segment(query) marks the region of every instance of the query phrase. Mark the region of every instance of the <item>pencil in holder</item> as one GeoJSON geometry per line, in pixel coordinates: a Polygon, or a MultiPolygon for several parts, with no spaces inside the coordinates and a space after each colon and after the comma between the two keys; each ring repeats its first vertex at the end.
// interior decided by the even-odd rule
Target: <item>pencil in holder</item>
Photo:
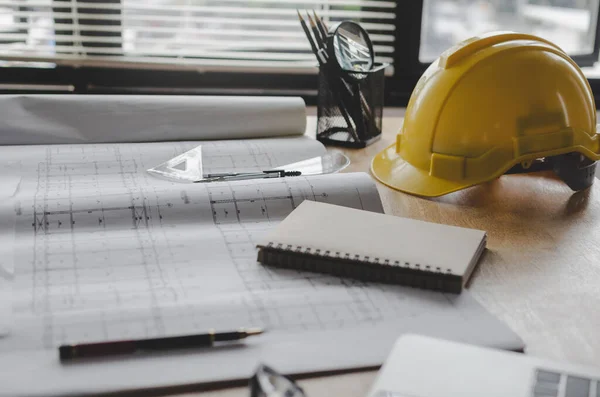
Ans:
{"type": "Polygon", "coordinates": [[[330,63],[321,65],[319,72],[317,139],[325,144],[353,148],[364,148],[381,138],[382,119],[384,99],[385,69],[389,64],[377,64],[367,71],[356,72],[338,68],[330,63]]]}

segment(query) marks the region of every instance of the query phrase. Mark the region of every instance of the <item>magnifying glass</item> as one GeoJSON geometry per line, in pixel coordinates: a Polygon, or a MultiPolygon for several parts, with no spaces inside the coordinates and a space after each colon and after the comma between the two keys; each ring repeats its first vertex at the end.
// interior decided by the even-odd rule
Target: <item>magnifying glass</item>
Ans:
{"type": "Polygon", "coordinates": [[[334,28],[332,34],[328,34],[328,44],[329,58],[334,60],[342,70],[357,72],[368,72],[373,68],[374,62],[374,52],[372,43],[367,32],[358,24],[351,21],[343,21],[334,28]]]}

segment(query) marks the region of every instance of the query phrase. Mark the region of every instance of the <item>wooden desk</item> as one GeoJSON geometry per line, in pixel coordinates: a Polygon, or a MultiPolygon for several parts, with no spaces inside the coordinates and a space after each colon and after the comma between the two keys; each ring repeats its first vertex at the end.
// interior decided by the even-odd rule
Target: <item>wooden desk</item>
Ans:
{"type": "MultiPolygon", "coordinates": [[[[483,229],[489,233],[488,249],[468,288],[488,310],[503,320],[524,339],[528,354],[555,359],[566,359],[577,363],[600,366],[600,180],[587,191],[574,194],[569,188],[550,174],[506,176],[495,181],[436,199],[424,199],[397,192],[378,184],[386,213],[442,223],[483,229]]],[[[327,397],[331,396],[364,397],[377,372],[363,372],[353,374],[308,380],[300,382],[309,397],[327,397]]],[[[403,112],[399,109],[386,109],[382,140],[363,150],[345,150],[353,162],[349,171],[368,171],[372,157],[382,149],[395,141],[395,135],[401,123],[403,112]]],[[[240,397],[249,395],[245,387],[201,394],[207,397],[240,397]]]]}

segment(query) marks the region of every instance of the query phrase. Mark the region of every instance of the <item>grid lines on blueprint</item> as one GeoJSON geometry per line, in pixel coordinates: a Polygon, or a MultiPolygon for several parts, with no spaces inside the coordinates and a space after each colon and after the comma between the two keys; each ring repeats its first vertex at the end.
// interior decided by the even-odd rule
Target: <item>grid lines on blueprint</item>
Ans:
{"type": "MultiPolygon", "coordinates": [[[[306,199],[381,212],[381,203],[375,187],[365,174],[356,174],[288,178],[209,184],[175,184],[157,180],[146,174],[145,170],[170,155],[176,155],[190,148],[175,144],[145,145],[86,145],[45,147],[25,189],[31,190],[33,201],[20,203],[17,223],[18,253],[17,286],[19,327],[25,331],[15,335],[21,348],[52,347],[63,343],[191,333],[213,328],[228,329],[254,325],[267,327],[273,331],[343,328],[361,324],[374,324],[401,316],[419,315],[421,305],[429,305],[437,299],[441,311],[448,306],[445,295],[415,291],[410,296],[395,293],[390,286],[366,286],[362,283],[321,275],[266,268],[256,262],[255,241],[306,199]]],[[[260,147],[247,146],[242,167],[275,160],[264,156],[260,147]]]]}

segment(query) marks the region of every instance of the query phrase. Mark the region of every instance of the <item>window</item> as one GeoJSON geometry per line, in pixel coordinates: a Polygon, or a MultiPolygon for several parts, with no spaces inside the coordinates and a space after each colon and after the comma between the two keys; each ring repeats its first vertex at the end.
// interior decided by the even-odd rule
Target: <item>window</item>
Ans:
{"type": "MultiPolygon", "coordinates": [[[[596,104],[600,107],[600,75],[599,48],[600,44],[599,7],[599,0],[421,0],[409,2],[398,11],[395,64],[396,76],[392,82],[391,103],[406,104],[419,77],[432,61],[436,59],[445,49],[465,39],[485,32],[501,30],[510,30],[538,35],[559,44],[580,65],[588,78],[596,99],[596,104]],[[422,21],[417,27],[414,23],[415,20],[422,21]]],[[[398,2],[399,6],[405,2],[398,2]]]]}
{"type": "Polygon", "coordinates": [[[243,1],[239,0],[15,0],[0,2],[0,58],[5,66],[22,65],[24,61],[51,67],[55,65],[140,69],[181,70],[255,73],[316,74],[316,61],[301,28],[295,9],[315,9],[329,25],[345,19],[359,20],[370,31],[380,62],[393,62],[396,2],[376,0],[326,0],[322,1],[270,0],[243,1]]]}
{"type": "Polygon", "coordinates": [[[580,65],[592,66],[598,59],[598,55],[595,51],[598,14],[598,0],[424,0],[424,10],[419,58],[421,62],[430,62],[449,46],[477,34],[497,30],[509,30],[533,34],[554,42],[578,61],[580,65]]]}
{"type": "Polygon", "coordinates": [[[32,90],[91,93],[111,93],[301,95],[310,103],[315,103],[317,86],[316,61],[299,24],[296,9],[317,11],[329,26],[346,19],[359,21],[371,34],[379,62],[391,63],[386,82],[386,105],[405,105],[422,71],[445,49],[463,39],[489,30],[515,30],[539,35],[560,44],[583,68],[600,100],[600,73],[598,28],[599,0],[233,0],[0,0],[0,64],[4,69],[0,76],[0,93],[32,90]]]}

